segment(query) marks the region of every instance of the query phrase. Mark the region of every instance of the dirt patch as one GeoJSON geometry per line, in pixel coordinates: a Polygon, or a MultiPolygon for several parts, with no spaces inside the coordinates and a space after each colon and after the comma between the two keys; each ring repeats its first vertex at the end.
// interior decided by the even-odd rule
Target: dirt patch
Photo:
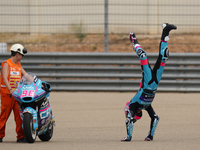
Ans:
{"type": "MultiPolygon", "coordinates": [[[[0,42],[6,42],[8,45],[8,52],[12,44],[17,43],[21,43],[27,48],[29,52],[104,52],[104,35],[99,35],[101,34],[96,35],[82,34],[73,35],[63,34],[48,34],[43,35],[29,34],[0,34],[0,42]]],[[[181,52],[186,53],[190,52],[193,53],[200,52],[200,34],[190,34],[174,35],[170,35],[170,39],[168,47],[170,52],[177,52],[177,53],[181,52]]],[[[128,35],[120,34],[121,35],[111,34],[109,36],[109,52],[133,52],[133,51],[128,35]]],[[[160,39],[160,35],[137,35],[138,40],[143,49],[147,52],[158,52],[159,45],[160,39]]]]}

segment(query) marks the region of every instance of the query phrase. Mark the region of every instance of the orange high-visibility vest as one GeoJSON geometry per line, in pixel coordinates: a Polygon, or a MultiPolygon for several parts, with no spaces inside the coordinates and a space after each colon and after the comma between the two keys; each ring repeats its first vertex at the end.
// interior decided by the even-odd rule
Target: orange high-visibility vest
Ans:
{"type": "Polygon", "coordinates": [[[3,80],[2,73],[2,69],[4,64],[7,63],[9,68],[8,75],[8,80],[12,89],[16,89],[19,82],[21,78],[21,70],[22,68],[20,63],[18,61],[17,64],[15,64],[10,60],[12,59],[9,59],[7,60],[2,63],[1,72],[1,92],[8,94],[10,94],[10,92],[8,88],[6,86],[3,80]]]}

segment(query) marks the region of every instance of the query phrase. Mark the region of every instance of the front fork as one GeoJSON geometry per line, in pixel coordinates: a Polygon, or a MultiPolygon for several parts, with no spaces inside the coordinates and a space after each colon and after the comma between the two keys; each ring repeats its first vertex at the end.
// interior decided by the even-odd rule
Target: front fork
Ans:
{"type": "Polygon", "coordinates": [[[23,112],[23,114],[26,113],[30,113],[31,114],[33,118],[32,117],[33,126],[33,130],[38,130],[38,125],[37,112],[38,108],[36,105],[36,110],[31,107],[26,107],[23,112]]]}

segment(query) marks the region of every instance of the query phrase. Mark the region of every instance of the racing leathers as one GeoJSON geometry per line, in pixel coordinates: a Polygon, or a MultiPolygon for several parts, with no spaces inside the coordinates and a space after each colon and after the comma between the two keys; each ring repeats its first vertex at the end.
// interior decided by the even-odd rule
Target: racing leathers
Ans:
{"type": "Polygon", "coordinates": [[[149,135],[144,140],[149,141],[153,140],[153,135],[154,137],[155,130],[159,121],[159,117],[156,114],[151,105],[154,99],[156,91],[162,76],[162,74],[164,70],[165,64],[168,59],[169,54],[167,41],[169,40],[169,33],[172,29],[176,29],[177,27],[171,24],[165,23],[162,25],[163,29],[160,45],[159,48],[159,54],[156,62],[152,70],[151,66],[148,61],[147,55],[146,53],[141,47],[138,42],[134,33],[130,33],[130,39],[134,49],[136,53],[140,60],[141,67],[142,73],[142,78],[140,84],[140,88],[136,94],[131,100],[130,102],[129,109],[127,112],[126,125],[127,133],[127,137],[121,140],[124,141],[131,141],[132,135],[133,127],[135,116],[138,110],[142,110],[143,109],[147,111],[151,119],[149,135]]]}

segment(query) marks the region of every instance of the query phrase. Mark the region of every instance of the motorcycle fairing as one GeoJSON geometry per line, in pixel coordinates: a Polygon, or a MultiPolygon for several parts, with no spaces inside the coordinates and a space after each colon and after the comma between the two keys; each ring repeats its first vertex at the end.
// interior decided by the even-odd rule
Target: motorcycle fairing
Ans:
{"type": "Polygon", "coordinates": [[[12,94],[15,98],[16,99],[21,102],[24,103],[28,103],[36,101],[36,100],[41,98],[42,97],[46,94],[46,91],[42,89],[41,82],[42,84],[42,82],[39,78],[35,84],[35,82],[31,82],[33,83],[29,85],[24,85],[23,83],[19,83],[18,86],[17,90],[12,94]]]}

